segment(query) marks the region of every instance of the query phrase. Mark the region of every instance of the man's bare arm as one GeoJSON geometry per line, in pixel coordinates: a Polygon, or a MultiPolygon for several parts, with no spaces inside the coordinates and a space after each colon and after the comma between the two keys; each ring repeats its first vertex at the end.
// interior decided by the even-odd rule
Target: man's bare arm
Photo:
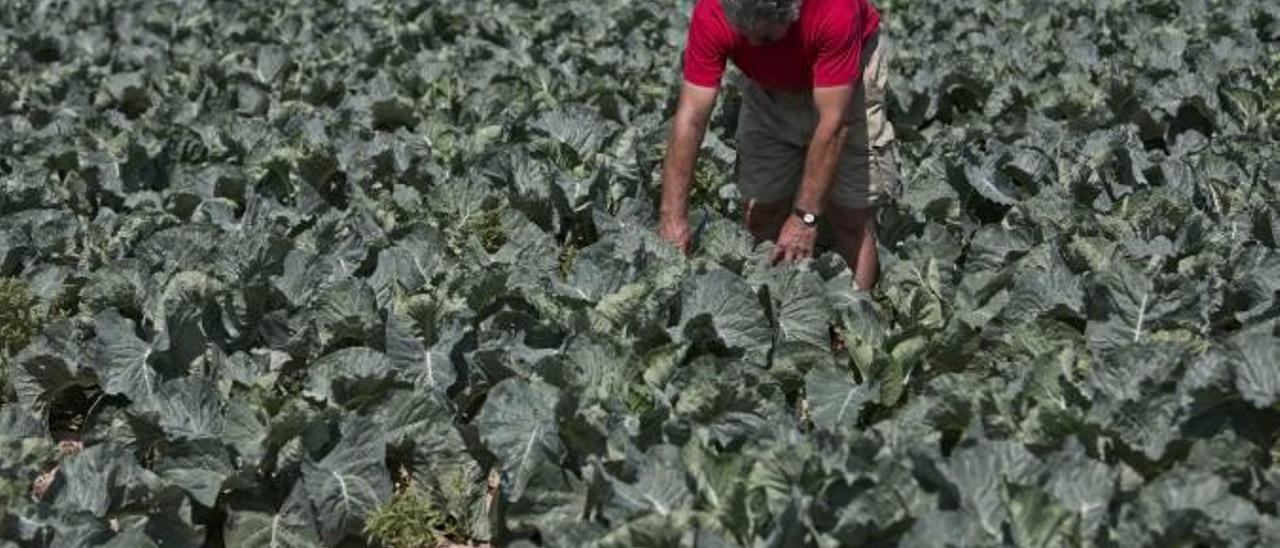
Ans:
{"type": "Polygon", "coordinates": [[[662,198],[660,209],[664,215],[678,215],[682,217],[687,216],[687,200],[697,156],[717,94],[717,88],[704,87],[684,82],[680,90],[677,106],[667,144],[662,173],[662,198]]]}
{"type": "Polygon", "coordinates": [[[814,102],[818,120],[808,148],[803,178],[795,202],[795,207],[814,213],[822,211],[835,174],[848,133],[846,114],[852,102],[854,88],[850,85],[819,88],[813,90],[814,102]]]}
{"type": "MultiPolygon", "coordinates": [[[[822,211],[839,162],[840,154],[848,134],[848,128],[845,122],[845,113],[852,99],[852,86],[841,86],[828,88],[814,88],[814,100],[818,120],[808,148],[804,173],[800,187],[794,201],[794,207],[816,214],[822,211]]],[[[789,262],[810,257],[816,241],[816,230],[803,224],[794,214],[784,223],[770,258],[771,262],[789,262]]]]}
{"type": "Polygon", "coordinates": [[[697,156],[717,94],[718,88],[700,86],[685,82],[681,86],[676,110],[667,144],[662,173],[662,192],[660,206],[660,232],[664,238],[684,251],[688,252],[689,236],[687,217],[688,198],[697,156]]]}

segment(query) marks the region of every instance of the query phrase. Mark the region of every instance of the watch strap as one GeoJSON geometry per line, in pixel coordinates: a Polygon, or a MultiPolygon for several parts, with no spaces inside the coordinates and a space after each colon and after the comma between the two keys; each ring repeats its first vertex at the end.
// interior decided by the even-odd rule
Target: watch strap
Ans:
{"type": "Polygon", "coordinates": [[[809,212],[797,207],[793,209],[793,214],[801,219],[804,224],[808,226],[816,226],[818,218],[817,214],[809,212]]]}

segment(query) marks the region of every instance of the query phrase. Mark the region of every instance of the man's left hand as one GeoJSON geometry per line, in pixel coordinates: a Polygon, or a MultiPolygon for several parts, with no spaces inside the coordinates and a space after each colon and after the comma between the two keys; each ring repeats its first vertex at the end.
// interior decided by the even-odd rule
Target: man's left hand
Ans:
{"type": "Polygon", "coordinates": [[[815,244],[817,231],[815,227],[806,226],[798,217],[792,215],[787,220],[777,238],[775,247],[770,257],[771,264],[777,265],[780,261],[790,263],[811,257],[815,244]]]}

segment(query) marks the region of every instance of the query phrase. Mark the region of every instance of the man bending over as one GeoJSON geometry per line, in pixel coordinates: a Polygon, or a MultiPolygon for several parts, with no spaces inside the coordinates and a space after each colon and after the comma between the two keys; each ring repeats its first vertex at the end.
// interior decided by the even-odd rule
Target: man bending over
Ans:
{"type": "Polygon", "coordinates": [[[687,206],[692,173],[727,60],[731,59],[745,76],[736,137],[738,152],[738,185],[743,198],[744,224],[758,241],[775,240],[772,262],[801,260],[813,254],[818,219],[826,219],[832,227],[836,249],[853,271],[856,288],[871,289],[878,274],[874,209],[900,196],[893,128],[886,118],[884,101],[887,78],[887,42],[879,33],[879,12],[866,0],[696,0],[683,54],[683,81],[663,165],[659,228],[663,238],[687,253],[690,243],[687,206]]]}

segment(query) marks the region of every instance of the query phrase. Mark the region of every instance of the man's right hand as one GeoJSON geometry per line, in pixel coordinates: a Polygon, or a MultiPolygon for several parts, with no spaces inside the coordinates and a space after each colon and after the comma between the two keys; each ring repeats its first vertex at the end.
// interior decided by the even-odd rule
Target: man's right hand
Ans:
{"type": "Polygon", "coordinates": [[[659,220],[659,233],[662,238],[673,245],[687,256],[690,252],[691,234],[688,221],[686,217],[682,215],[670,215],[662,214],[659,220]]]}
{"type": "Polygon", "coordinates": [[[687,216],[690,188],[699,147],[704,135],[718,91],[718,87],[703,87],[685,81],[681,88],[666,148],[662,171],[662,189],[659,207],[659,235],[687,256],[691,247],[691,234],[687,216]]]}

